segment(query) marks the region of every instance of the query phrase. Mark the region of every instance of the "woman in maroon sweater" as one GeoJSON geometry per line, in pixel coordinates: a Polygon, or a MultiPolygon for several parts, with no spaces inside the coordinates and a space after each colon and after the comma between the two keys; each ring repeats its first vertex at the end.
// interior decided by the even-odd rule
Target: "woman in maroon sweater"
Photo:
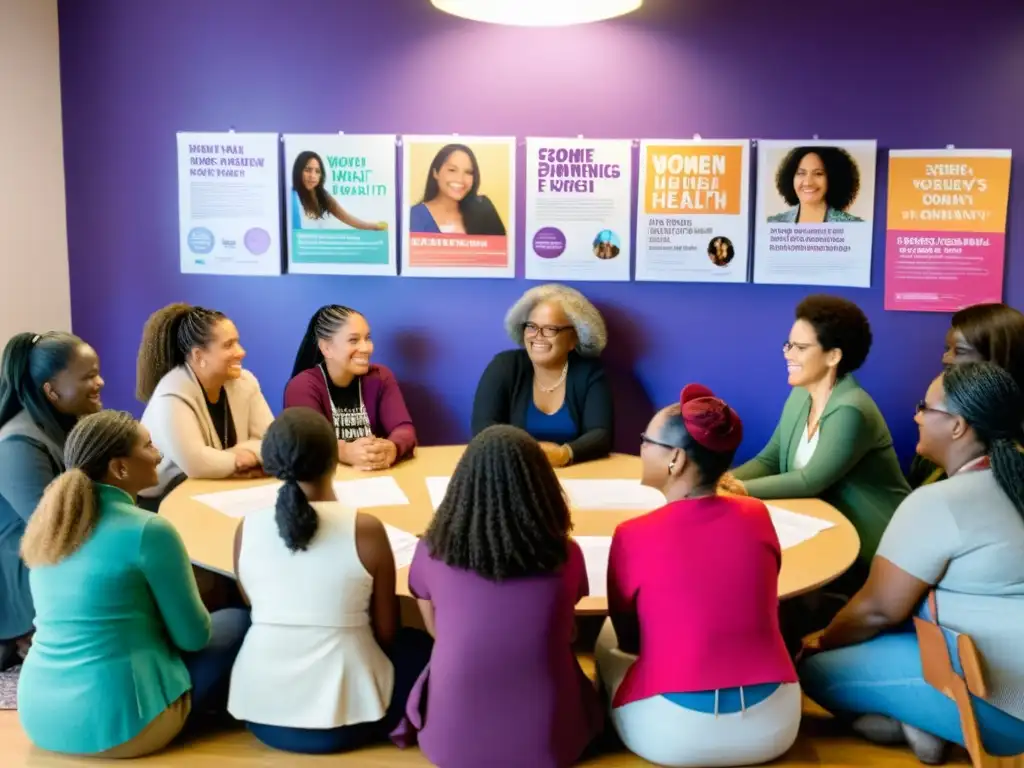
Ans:
{"type": "Polygon", "coordinates": [[[340,462],[364,470],[379,470],[389,468],[398,460],[412,454],[416,444],[416,435],[409,413],[394,375],[385,366],[369,364],[374,347],[369,326],[364,316],[352,309],[338,305],[327,305],[319,309],[311,319],[295,360],[292,377],[285,390],[285,407],[308,407],[320,412],[335,426],[340,462]]]}

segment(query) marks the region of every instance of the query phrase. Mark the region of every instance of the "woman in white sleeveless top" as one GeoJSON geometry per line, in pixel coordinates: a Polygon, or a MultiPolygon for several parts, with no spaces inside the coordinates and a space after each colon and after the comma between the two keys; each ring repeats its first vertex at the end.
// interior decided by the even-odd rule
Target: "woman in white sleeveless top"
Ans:
{"type": "Polygon", "coordinates": [[[399,629],[399,613],[395,590],[395,563],[382,522],[340,504],[331,485],[337,464],[336,437],[324,416],[308,408],[287,409],[268,429],[262,445],[264,469],[284,482],[275,507],[250,513],[236,531],[235,568],[243,594],[252,607],[252,624],[233,669],[228,710],[268,746],[288,751],[318,754],[344,751],[386,738],[403,714],[408,693],[430,656],[431,640],[425,633],[399,629]]]}

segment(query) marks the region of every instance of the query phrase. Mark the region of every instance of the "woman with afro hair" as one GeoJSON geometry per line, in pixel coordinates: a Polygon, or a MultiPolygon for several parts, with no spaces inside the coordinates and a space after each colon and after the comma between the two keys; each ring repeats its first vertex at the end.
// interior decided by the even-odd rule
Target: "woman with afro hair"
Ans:
{"type": "Polygon", "coordinates": [[[776,173],[776,188],[781,196],[791,208],[785,212],[767,217],[769,222],[804,224],[814,224],[840,222],[862,222],[860,218],[845,211],[857,197],[860,186],[860,173],[856,162],[845,149],[828,146],[801,146],[793,149],[785,156],[776,173]]]}

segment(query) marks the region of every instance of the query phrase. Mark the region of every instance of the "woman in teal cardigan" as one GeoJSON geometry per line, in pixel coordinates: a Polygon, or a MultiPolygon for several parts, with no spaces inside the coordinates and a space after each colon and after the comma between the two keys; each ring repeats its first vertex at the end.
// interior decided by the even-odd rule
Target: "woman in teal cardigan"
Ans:
{"type": "Polygon", "coordinates": [[[169,521],[135,507],[137,491],[154,485],[160,457],[146,429],[125,412],[103,411],[80,420],[66,439],[65,452],[66,471],[48,487],[22,539],[22,557],[30,569],[29,582],[36,609],[36,634],[19,678],[19,717],[27,736],[40,748],[61,753],[120,758],[136,757],[162,749],[181,731],[191,710],[202,712],[223,704],[232,665],[248,625],[248,613],[237,609],[218,612],[212,618],[203,606],[182,541],[169,521]]]}
{"type": "Polygon", "coordinates": [[[870,324],[858,306],[842,298],[818,295],[805,298],[796,309],[796,319],[784,348],[792,391],[786,403],[780,420],[768,445],[754,458],[733,472],[747,494],[762,499],[819,497],[841,511],[856,528],[861,544],[859,559],[847,579],[854,590],[863,580],[883,533],[897,506],[911,491],[899,465],[889,430],[875,403],[851,375],[864,363],[872,342],[870,324]]]}

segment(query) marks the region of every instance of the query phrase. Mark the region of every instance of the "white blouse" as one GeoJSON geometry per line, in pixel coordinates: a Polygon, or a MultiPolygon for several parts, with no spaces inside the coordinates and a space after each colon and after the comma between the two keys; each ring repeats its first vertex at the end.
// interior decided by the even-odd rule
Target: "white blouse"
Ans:
{"type": "Polygon", "coordinates": [[[369,612],[374,580],[359,560],[355,534],[356,512],[336,502],[313,503],[319,518],[318,531],[306,551],[290,552],[279,535],[273,507],[246,515],[239,565],[239,578],[252,606],[252,623],[232,671],[228,710],[236,719],[268,725],[312,729],[326,729],[383,719],[390,701],[394,682],[393,665],[374,639],[369,612]]]}
{"type": "Polygon", "coordinates": [[[793,463],[794,470],[801,470],[807,465],[813,456],[817,446],[820,433],[820,427],[815,433],[813,437],[808,437],[808,430],[806,427],[802,432],[801,439],[798,444],[793,463]]]}

